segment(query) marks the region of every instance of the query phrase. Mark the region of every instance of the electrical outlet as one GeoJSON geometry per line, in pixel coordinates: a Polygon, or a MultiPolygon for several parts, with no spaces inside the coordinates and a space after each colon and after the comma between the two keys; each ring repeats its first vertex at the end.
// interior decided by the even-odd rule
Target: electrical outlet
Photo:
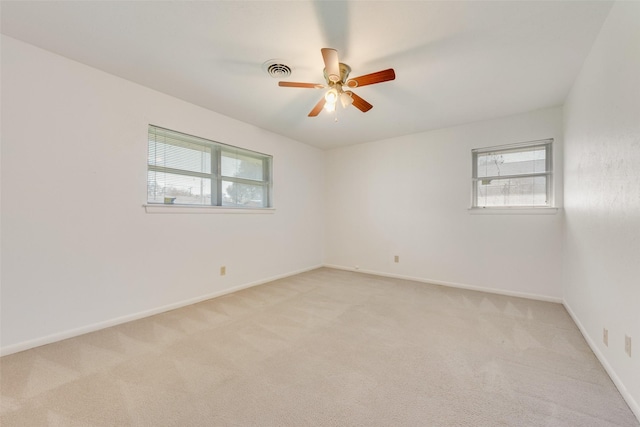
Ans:
{"type": "Polygon", "coordinates": [[[397,255],[394,256],[394,261],[395,263],[399,263],[399,256],[397,255]]]}
{"type": "Polygon", "coordinates": [[[603,342],[608,348],[608,330],[605,328],[603,328],[603,342]]]}
{"type": "Polygon", "coordinates": [[[220,275],[222,276],[226,275],[226,266],[221,266],[220,269],[220,275]]]}
{"type": "Polygon", "coordinates": [[[632,346],[631,337],[626,335],[625,335],[625,351],[630,358],[631,356],[631,344],[632,346]]]}

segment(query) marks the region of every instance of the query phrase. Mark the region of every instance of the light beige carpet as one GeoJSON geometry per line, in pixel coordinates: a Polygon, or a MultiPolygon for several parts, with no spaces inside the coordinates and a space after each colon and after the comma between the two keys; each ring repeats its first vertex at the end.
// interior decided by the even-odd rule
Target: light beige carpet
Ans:
{"type": "Polygon", "coordinates": [[[638,426],[638,422],[561,305],[329,269],[319,269],[170,312],[5,357],[0,360],[1,426],[550,426],[638,426]]]}

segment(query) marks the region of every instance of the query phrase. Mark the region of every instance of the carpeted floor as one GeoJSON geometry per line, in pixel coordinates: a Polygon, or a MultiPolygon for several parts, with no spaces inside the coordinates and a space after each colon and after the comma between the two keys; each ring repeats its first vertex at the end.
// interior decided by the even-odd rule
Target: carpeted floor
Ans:
{"type": "Polygon", "coordinates": [[[639,426],[638,422],[561,305],[323,268],[159,315],[0,358],[1,426],[444,426],[639,426]]]}

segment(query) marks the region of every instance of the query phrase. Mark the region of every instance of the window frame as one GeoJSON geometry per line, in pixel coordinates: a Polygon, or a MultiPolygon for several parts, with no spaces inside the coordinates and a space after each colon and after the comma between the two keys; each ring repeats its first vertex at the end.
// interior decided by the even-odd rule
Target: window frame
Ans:
{"type": "Polygon", "coordinates": [[[198,210],[204,208],[211,208],[229,210],[273,210],[273,175],[272,171],[273,161],[273,156],[271,155],[215,141],[155,125],[149,123],[147,134],[147,195],[145,207],[159,207],[192,208],[198,210]],[[179,140],[210,149],[211,169],[209,173],[193,171],[150,164],[149,159],[150,144],[152,143],[152,134],[154,130],[170,135],[179,140]],[[149,175],[150,171],[164,173],[201,178],[210,180],[211,188],[211,204],[197,203],[172,203],[152,201],[149,198],[149,175]],[[223,181],[262,187],[265,200],[261,206],[223,205],[223,181]],[[222,174],[222,158],[224,153],[237,154],[262,161],[262,180],[255,180],[222,174]]]}
{"type": "Polygon", "coordinates": [[[489,147],[477,148],[471,150],[472,171],[471,184],[471,206],[470,210],[475,211],[487,210],[504,211],[512,211],[556,209],[555,205],[553,159],[554,145],[554,138],[543,139],[489,147]],[[483,206],[478,204],[478,187],[477,183],[482,180],[524,178],[531,177],[533,178],[542,176],[546,177],[546,204],[542,205],[516,205],[494,206],[483,206]],[[478,177],[478,156],[483,154],[492,153],[498,154],[510,152],[516,152],[539,147],[545,147],[545,171],[539,172],[519,174],[478,177]]]}

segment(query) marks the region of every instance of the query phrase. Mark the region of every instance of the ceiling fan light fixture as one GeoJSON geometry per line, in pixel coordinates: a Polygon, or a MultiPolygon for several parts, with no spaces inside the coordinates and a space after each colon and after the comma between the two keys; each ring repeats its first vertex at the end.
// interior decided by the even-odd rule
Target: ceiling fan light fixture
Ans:
{"type": "Polygon", "coordinates": [[[352,104],[353,104],[353,99],[348,93],[342,92],[340,95],[340,101],[342,105],[343,108],[346,108],[352,104]]]}
{"type": "Polygon", "coordinates": [[[335,88],[331,88],[333,89],[328,90],[325,96],[326,103],[329,104],[333,105],[335,108],[335,105],[338,99],[338,92],[335,88]]]}
{"type": "Polygon", "coordinates": [[[328,112],[331,113],[335,111],[336,105],[335,103],[331,103],[327,102],[327,104],[326,102],[323,108],[328,112]]]}

